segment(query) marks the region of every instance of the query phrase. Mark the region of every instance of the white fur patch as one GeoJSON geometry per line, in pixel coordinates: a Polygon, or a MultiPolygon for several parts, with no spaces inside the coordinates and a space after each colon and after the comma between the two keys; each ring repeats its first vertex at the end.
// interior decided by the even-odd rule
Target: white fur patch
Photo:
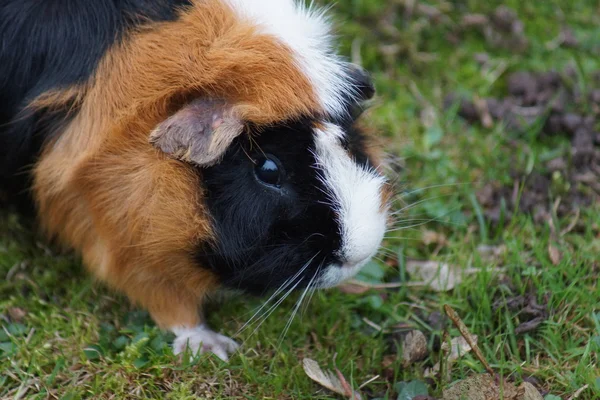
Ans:
{"type": "Polygon", "coordinates": [[[352,95],[355,91],[350,78],[345,71],[343,62],[333,51],[331,28],[330,22],[322,9],[318,9],[312,6],[306,7],[301,1],[291,0],[226,0],[238,14],[242,18],[247,19],[261,28],[264,33],[272,35],[286,45],[295,53],[297,65],[312,84],[324,109],[333,115],[341,115],[344,111],[342,94],[352,95]]]}
{"type": "Polygon", "coordinates": [[[228,337],[215,332],[209,328],[204,323],[193,328],[176,328],[170,329],[175,333],[176,338],[173,344],[173,350],[175,354],[181,354],[188,346],[192,354],[211,352],[213,353],[224,361],[228,361],[228,356],[237,350],[239,346],[236,342],[228,337]]]}
{"type": "Polygon", "coordinates": [[[324,287],[330,287],[354,275],[371,258],[376,254],[383,238],[386,228],[387,210],[382,210],[381,189],[385,182],[385,178],[372,169],[357,164],[348,154],[339,142],[344,133],[338,126],[328,123],[323,130],[316,129],[316,156],[318,165],[323,169],[325,186],[333,206],[339,215],[340,230],[342,243],[340,253],[345,262],[342,266],[329,266],[322,275],[319,286],[324,287]]]}

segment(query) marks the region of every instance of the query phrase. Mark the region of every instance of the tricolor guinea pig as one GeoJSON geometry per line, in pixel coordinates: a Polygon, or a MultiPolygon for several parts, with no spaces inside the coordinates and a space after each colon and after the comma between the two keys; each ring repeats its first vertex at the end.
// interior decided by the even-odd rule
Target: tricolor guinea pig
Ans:
{"type": "Polygon", "coordinates": [[[377,251],[385,232],[388,215],[389,187],[379,168],[379,157],[368,136],[356,125],[360,110],[375,91],[366,71],[343,60],[334,52],[329,22],[323,11],[291,0],[4,0],[0,5],[0,128],[1,180],[4,191],[16,193],[25,184],[35,204],[40,225],[49,238],[77,251],[92,274],[149,312],[159,327],[175,332],[174,350],[211,351],[225,360],[238,344],[206,327],[200,310],[204,298],[221,287],[261,294],[281,288],[331,287],[354,275],[377,251]]]}

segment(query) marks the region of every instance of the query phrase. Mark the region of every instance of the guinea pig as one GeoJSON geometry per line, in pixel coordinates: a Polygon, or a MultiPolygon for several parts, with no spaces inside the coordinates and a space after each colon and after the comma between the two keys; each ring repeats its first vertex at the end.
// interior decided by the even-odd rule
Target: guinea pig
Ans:
{"type": "Polygon", "coordinates": [[[76,251],[94,276],[148,311],[158,326],[175,333],[174,352],[179,353],[188,346],[195,352],[212,352],[224,360],[238,347],[237,343],[207,327],[200,309],[204,298],[222,287],[259,294],[283,288],[332,287],[353,276],[378,250],[386,229],[390,196],[389,186],[380,169],[380,157],[371,137],[358,126],[360,113],[375,91],[367,72],[336,55],[329,21],[323,10],[291,0],[106,0],[69,1],[4,0],[0,6],[0,120],[1,182],[3,190],[17,195],[25,185],[34,203],[40,226],[48,238],[76,251]]]}

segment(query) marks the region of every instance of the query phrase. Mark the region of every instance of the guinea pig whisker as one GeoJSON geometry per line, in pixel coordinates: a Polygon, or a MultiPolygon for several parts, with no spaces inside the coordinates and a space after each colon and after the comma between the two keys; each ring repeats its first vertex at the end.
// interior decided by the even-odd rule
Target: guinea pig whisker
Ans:
{"type": "MultiPolygon", "coordinates": [[[[416,218],[414,219],[404,219],[396,221],[395,221],[386,228],[388,229],[392,229],[404,227],[407,227],[415,223],[428,222],[429,222],[431,218],[416,218]]],[[[440,219],[439,221],[435,221],[438,222],[442,222],[440,219]]]]}
{"type": "MultiPolygon", "coordinates": [[[[426,220],[432,217],[424,212],[410,216],[414,218],[406,218],[406,219],[399,215],[391,215],[392,219],[389,225],[391,227],[399,226],[399,224],[411,222],[418,222],[426,220]]],[[[457,225],[452,222],[442,220],[441,218],[448,214],[445,214],[437,217],[439,222],[457,225]]],[[[458,224],[459,227],[462,224],[458,224]]]]}
{"type": "Polygon", "coordinates": [[[401,230],[409,229],[417,227],[433,222],[439,222],[439,218],[446,216],[455,211],[459,209],[459,207],[455,207],[442,216],[429,219],[422,222],[410,225],[404,226],[399,227],[391,229],[388,229],[387,232],[393,232],[401,230]]]}
{"type": "Polygon", "coordinates": [[[249,337],[255,334],[256,332],[260,327],[268,318],[275,310],[293,291],[301,282],[303,278],[301,278],[297,280],[297,281],[283,296],[264,313],[261,317],[260,321],[253,331],[250,333],[249,337]]]}
{"type": "Polygon", "coordinates": [[[310,280],[302,294],[297,301],[295,305],[291,315],[286,324],[282,333],[279,338],[277,347],[280,346],[292,323],[306,295],[309,291],[318,273],[318,269],[317,269],[310,280]]]}
{"type": "Polygon", "coordinates": [[[279,338],[277,346],[279,348],[290,326],[300,306],[308,291],[313,279],[314,279],[314,275],[313,277],[309,283],[305,288],[301,295],[296,302],[292,311],[291,315],[288,320],[279,338]]]}
{"type": "MultiPolygon", "coordinates": [[[[260,321],[253,331],[248,337],[252,336],[269,317],[275,310],[294,290],[302,281],[304,277],[300,276],[292,287],[274,304],[266,311],[261,315],[259,319],[260,321]]],[[[301,269],[290,281],[291,282],[301,274],[305,271],[312,261],[320,252],[319,252],[308,261],[301,269]]],[[[247,339],[243,342],[245,343],[247,339]]]]}
{"type": "Polygon", "coordinates": [[[390,215],[393,216],[397,215],[405,211],[425,202],[442,198],[448,197],[452,195],[452,192],[451,194],[447,194],[436,196],[430,197],[417,201],[399,209],[391,213],[390,215]]]}
{"type": "MultiPolygon", "coordinates": [[[[311,301],[313,296],[317,289],[316,283],[312,289],[310,293],[309,297],[305,303],[305,305],[301,312],[301,315],[303,315],[311,301]]],[[[318,276],[323,265],[323,260],[319,265],[315,273],[315,276],[318,276]]]]}
{"type": "Polygon", "coordinates": [[[385,265],[385,260],[381,258],[378,256],[373,256],[373,260],[374,259],[385,265]]]}
{"type": "Polygon", "coordinates": [[[454,187],[464,185],[468,185],[475,184],[478,182],[475,181],[471,182],[460,182],[456,183],[438,184],[412,189],[412,190],[401,193],[401,195],[406,196],[422,192],[423,191],[435,188],[450,187],[454,187]]]}
{"type": "Polygon", "coordinates": [[[464,223],[454,222],[440,219],[447,215],[442,215],[442,216],[430,219],[424,219],[404,220],[400,221],[396,224],[391,225],[388,230],[392,229],[401,228],[409,228],[414,226],[412,225],[402,225],[402,223],[422,222],[423,223],[435,222],[444,225],[450,225],[456,227],[461,227],[466,225],[464,223]]]}
{"type": "MultiPolygon", "coordinates": [[[[294,282],[295,278],[297,278],[297,275],[287,279],[277,290],[277,291],[272,294],[254,314],[238,331],[236,335],[240,333],[250,326],[255,319],[260,320],[264,314],[268,313],[270,309],[261,315],[259,315],[262,310],[280,293],[286,289],[290,284],[294,282]]],[[[288,296],[284,296],[283,298],[278,300],[276,303],[277,305],[284,298],[288,296]]]]}
{"type": "Polygon", "coordinates": [[[400,223],[409,223],[420,222],[430,219],[428,218],[410,218],[406,219],[401,219],[395,222],[400,223]]]}
{"type": "Polygon", "coordinates": [[[292,278],[288,278],[261,306],[259,306],[251,317],[236,333],[236,336],[243,331],[259,314],[275,297],[289,286],[293,279],[292,278]]]}
{"type": "Polygon", "coordinates": [[[395,257],[397,254],[397,252],[391,249],[383,247],[380,247],[378,251],[377,255],[381,255],[385,257],[391,257],[389,256],[395,257]]]}
{"type": "MultiPolygon", "coordinates": [[[[248,337],[252,336],[260,327],[262,324],[272,313],[289,295],[298,285],[302,281],[299,280],[293,285],[273,304],[264,312],[258,316],[254,322],[250,324],[247,323],[245,328],[240,330],[236,335],[243,332],[246,328],[247,329],[258,322],[258,324],[248,337]]],[[[263,304],[266,306],[268,303],[263,304]]],[[[291,279],[290,282],[294,282],[291,279]]]]}
{"type": "Polygon", "coordinates": [[[265,314],[269,314],[264,319],[268,318],[268,316],[274,309],[278,305],[286,298],[301,281],[302,277],[300,278],[292,288],[264,313],[261,315],[259,315],[262,310],[280,293],[293,283],[308,267],[315,257],[317,257],[320,252],[316,254],[310,259],[304,265],[295,275],[288,279],[278,288],[274,294],[270,296],[258,310],[238,331],[236,335],[240,333],[252,324],[252,322],[256,319],[260,320],[265,314]]]}
{"type": "Polygon", "coordinates": [[[398,236],[384,236],[383,240],[405,240],[417,242],[422,242],[421,238],[414,237],[398,236]]]}

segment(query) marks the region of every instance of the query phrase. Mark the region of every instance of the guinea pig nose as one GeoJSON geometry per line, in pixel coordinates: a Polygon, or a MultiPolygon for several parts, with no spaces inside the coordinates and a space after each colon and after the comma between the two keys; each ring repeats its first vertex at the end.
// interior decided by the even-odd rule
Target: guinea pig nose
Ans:
{"type": "Polygon", "coordinates": [[[368,260],[372,258],[373,254],[372,252],[367,253],[365,252],[361,254],[357,253],[349,254],[340,258],[341,266],[343,268],[354,268],[360,265],[365,264],[368,260]]]}
{"type": "Polygon", "coordinates": [[[348,63],[347,66],[348,70],[348,74],[361,101],[370,99],[374,96],[375,92],[375,88],[373,82],[369,73],[364,69],[358,65],[352,63],[348,63]]]}

